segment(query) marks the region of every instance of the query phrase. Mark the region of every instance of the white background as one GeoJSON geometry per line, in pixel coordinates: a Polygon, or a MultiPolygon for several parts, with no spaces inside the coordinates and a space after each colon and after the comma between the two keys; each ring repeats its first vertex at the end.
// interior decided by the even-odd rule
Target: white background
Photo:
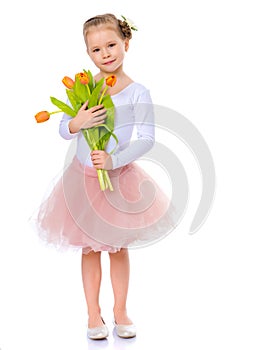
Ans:
{"type": "MultiPolygon", "coordinates": [[[[2,223],[0,249],[1,284],[0,289],[0,350],[67,349],[206,349],[279,349],[280,304],[279,269],[280,265],[279,184],[279,94],[280,90],[279,13],[277,1],[181,1],[177,0],[167,3],[147,1],[50,1],[43,2],[26,0],[3,3],[0,10],[1,56],[1,213],[2,223]],[[36,125],[33,115],[38,111],[52,108],[48,96],[64,97],[64,90],[59,83],[63,75],[72,75],[84,68],[94,69],[86,54],[82,36],[82,23],[89,17],[106,11],[132,18],[140,30],[135,33],[126,59],[125,70],[134,79],[149,87],[155,103],[171,108],[186,116],[201,132],[213,155],[217,176],[216,196],[210,215],[200,230],[191,236],[188,231],[201,189],[199,170],[186,149],[185,165],[189,176],[191,192],[189,210],[177,229],[163,241],[147,248],[131,251],[131,282],[128,306],[130,315],[138,327],[138,336],[135,340],[123,342],[112,336],[104,343],[87,342],[85,335],[87,318],[80,274],[80,253],[59,253],[42,245],[28,223],[28,219],[40,201],[50,181],[61,170],[68,145],[57,133],[59,115],[54,116],[47,124],[36,125]]],[[[110,287],[107,255],[103,254],[104,275],[101,297],[103,316],[111,329],[112,293],[110,287]]]]}

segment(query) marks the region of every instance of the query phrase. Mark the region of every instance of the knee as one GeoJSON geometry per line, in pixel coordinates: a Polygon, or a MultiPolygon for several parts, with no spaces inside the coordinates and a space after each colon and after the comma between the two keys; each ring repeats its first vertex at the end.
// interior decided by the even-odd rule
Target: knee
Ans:
{"type": "Polygon", "coordinates": [[[96,252],[92,250],[91,251],[83,250],[82,251],[82,255],[83,259],[85,257],[91,258],[89,257],[100,257],[101,253],[100,251],[96,252]]]}
{"type": "Polygon", "coordinates": [[[114,253],[109,253],[110,258],[123,258],[128,256],[128,250],[125,248],[121,248],[120,250],[114,253]]]}

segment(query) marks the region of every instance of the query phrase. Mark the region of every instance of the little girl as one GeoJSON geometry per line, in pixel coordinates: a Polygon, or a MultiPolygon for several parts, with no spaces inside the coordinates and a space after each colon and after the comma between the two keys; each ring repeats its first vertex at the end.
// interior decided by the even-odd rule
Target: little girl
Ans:
{"type": "Polygon", "coordinates": [[[108,337],[108,329],[102,317],[99,302],[99,295],[101,279],[101,251],[108,251],[110,258],[110,272],[114,298],[114,322],[118,336],[125,338],[135,337],[136,333],[135,326],[127,314],[126,305],[129,281],[129,256],[127,248],[151,243],[161,238],[172,229],[172,221],[168,211],[169,203],[166,197],[151,178],[137,165],[133,162],[151,149],[154,143],[154,118],[152,102],[149,92],[144,86],[133,81],[123,70],[123,61],[132,36],[131,25],[125,20],[120,20],[110,13],[91,18],[84,23],[83,32],[88,55],[99,71],[95,77],[96,81],[114,74],[117,79],[116,84],[108,89],[115,107],[115,124],[114,131],[118,139],[117,148],[115,139],[111,136],[105,151],[98,150],[90,152],[81,130],[102,124],[106,116],[106,111],[101,105],[87,109],[87,101],[81,108],[74,119],[64,113],[60,126],[60,135],[66,139],[77,138],[77,147],[75,157],[55,186],[48,198],[41,204],[36,222],[41,238],[59,247],[65,246],[69,247],[82,248],[82,278],[88,313],[88,337],[92,339],[102,339],[108,337]],[[107,169],[115,191],[100,191],[96,169],[107,169]],[[131,141],[134,126],[137,132],[137,140],[131,141]]]}

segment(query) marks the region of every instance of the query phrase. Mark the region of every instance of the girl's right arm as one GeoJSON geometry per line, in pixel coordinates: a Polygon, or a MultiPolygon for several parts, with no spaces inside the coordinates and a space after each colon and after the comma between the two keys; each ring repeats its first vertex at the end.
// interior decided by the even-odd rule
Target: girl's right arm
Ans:
{"type": "Polygon", "coordinates": [[[82,129],[90,128],[98,125],[103,123],[106,116],[106,111],[102,105],[94,106],[88,109],[87,110],[88,101],[83,104],[83,105],[80,109],[77,114],[74,118],[71,117],[66,114],[64,114],[60,122],[59,131],[60,135],[65,139],[71,139],[75,137],[79,132],[82,129]]]}

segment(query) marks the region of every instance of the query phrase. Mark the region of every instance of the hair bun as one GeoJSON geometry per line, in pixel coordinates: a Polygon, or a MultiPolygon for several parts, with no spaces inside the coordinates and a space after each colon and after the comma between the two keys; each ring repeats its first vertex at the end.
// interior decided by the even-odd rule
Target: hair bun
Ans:
{"type": "Polygon", "coordinates": [[[130,27],[126,21],[124,20],[118,20],[121,31],[124,37],[124,38],[131,39],[132,37],[132,32],[130,27]]]}

